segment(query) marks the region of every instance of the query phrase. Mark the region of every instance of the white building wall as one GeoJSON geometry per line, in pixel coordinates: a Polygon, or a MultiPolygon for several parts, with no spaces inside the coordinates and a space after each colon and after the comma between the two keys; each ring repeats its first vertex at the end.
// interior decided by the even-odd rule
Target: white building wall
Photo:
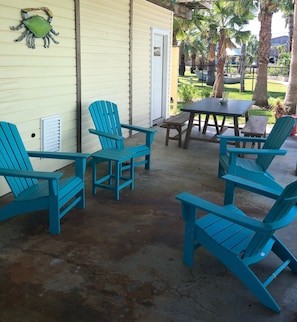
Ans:
{"type": "MultiPolygon", "coordinates": [[[[31,0],[25,1],[14,1],[0,0],[0,111],[0,121],[7,121],[16,124],[21,134],[25,145],[28,150],[40,150],[41,143],[40,118],[58,114],[62,116],[62,151],[76,151],[76,77],[75,42],[74,0],[47,1],[46,5],[53,11],[53,20],[51,24],[56,31],[60,33],[59,36],[53,36],[60,44],[51,43],[49,48],[43,48],[43,39],[36,39],[36,49],[31,49],[26,46],[26,38],[20,42],[14,42],[26,29],[10,30],[9,26],[18,26],[22,20],[21,13],[21,8],[38,8],[44,6],[44,1],[31,0]]],[[[67,164],[63,161],[55,162],[43,159],[32,159],[35,170],[46,169],[50,171],[58,169],[67,164]]],[[[0,177],[0,195],[9,191],[3,179],[0,177]]],[[[43,11],[36,11],[30,14],[44,15],[43,11]]]]}

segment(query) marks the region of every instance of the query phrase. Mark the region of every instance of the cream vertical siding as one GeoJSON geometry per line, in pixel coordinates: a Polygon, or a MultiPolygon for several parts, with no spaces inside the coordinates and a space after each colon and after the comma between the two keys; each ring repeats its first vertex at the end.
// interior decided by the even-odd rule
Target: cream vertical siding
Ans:
{"type": "MultiPolygon", "coordinates": [[[[76,151],[77,117],[77,93],[75,19],[75,0],[54,1],[49,0],[45,3],[39,0],[15,1],[0,0],[0,106],[1,120],[12,122],[17,125],[28,150],[39,150],[41,146],[40,118],[59,114],[62,118],[62,151],[76,151]],[[25,38],[20,42],[14,42],[26,29],[10,30],[9,26],[16,26],[21,23],[21,8],[38,8],[46,5],[53,13],[52,27],[55,31],[60,32],[58,36],[52,35],[60,44],[51,43],[49,48],[43,48],[43,39],[36,39],[36,49],[27,48],[25,38]]],[[[118,104],[122,122],[146,126],[150,126],[150,110],[151,48],[152,28],[171,31],[172,21],[172,12],[143,0],[124,0],[113,2],[106,0],[80,0],[80,32],[81,70],[82,152],[95,152],[101,148],[97,138],[88,133],[88,129],[93,126],[87,107],[92,101],[101,99],[113,101],[118,104]]],[[[46,170],[53,171],[67,165],[62,161],[33,159],[33,165],[36,170],[46,170]]],[[[2,178],[0,180],[0,196],[9,191],[2,178]]],[[[123,133],[128,137],[128,132],[123,133]]]]}
{"type": "MultiPolygon", "coordinates": [[[[171,31],[173,18],[171,11],[165,9],[143,0],[134,0],[133,13],[133,34],[132,51],[133,55],[132,66],[132,71],[133,75],[132,80],[132,123],[142,126],[151,126],[151,77],[152,33],[153,28],[164,30],[169,32],[169,54],[171,49],[172,39],[171,31]]],[[[170,83],[170,70],[168,69],[166,76],[168,87],[170,83]]],[[[170,53],[168,59],[170,62],[170,53]]],[[[169,102],[169,96],[167,100],[169,102]]]]}
{"type": "MultiPolygon", "coordinates": [[[[82,152],[94,152],[100,149],[100,145],[98,139],[88,133],[88,129],[93,126],[88,110],[88,106],[92,101],[101,99],[114,101],[118,104],[122,123],[128,123],[131,118],[133,124],[147,127],[151,126],[150,104],[151,98],[150,84],[151,80],[151,48],[152,28],[158,28],[170,32],[172,25],[172,12],[143,0],[131,0],[131,12],[129,0],[122,0],[111,6],[110,1],[95,0],[81,1],[81,62],[82,84],[82,152]]],[[[168,69],[168,85],[169,83],[169,71],[168,69]]],[[[171,35],[169,47],[171,47],[171,35]]],[[[125,137],[129,134],[124,132],[125,137]]]]}
{"type": "Polygon", "coordinates": [[[118,104],[121,120],[124,123],[129,123],[129,0],[123,0],[111,3],[109,0],[82,0],[80,5],[81,21],[81,68],[82,90],[82,150],[88,152],[94,152],[100,149],[98,138],[93,135],[89,134],[88,129],[93,128],[93,124],[89,114],[88,107],[91,102],[95,100],[109,100],[118,104]]]}
{"type": "MultiPolygon", "coordinates": [[[[76,151],[76,76],[75,41],[74,0],[47,1],[46,6],[52,10],[54,19],[51,23],[55,31],[60,32],[59,36],[53,36],[60,44],[55,44],[51,41],[50,48],[44,48],[42,39],[36,39],[36,49],[31,49],[26,46],[26,38],[20,42],[14,42],[26,29],[10,30],[10,26],[18,26],[22,18],[20,12],[22,8],[38,8],[45,5],[44,1],[14,1],[0,0],[0,106],[1,120],[11,122],[17,125],[28,150],[39,150],[41,145],[40,138],[40,118],[58,114],[62,116],[62,151],[76,151]]],[[[35,169],[46,169],[50,171],[60,168],[66,164],[65,162],[57,162],[45,160],[34,159],[33,164],[35,169]]],[[[8,190],[1,177],[0,186],[0,195],[5,194],[8,190]]],[[[42,11],[33,13],[42,15],[42,11]]]]}

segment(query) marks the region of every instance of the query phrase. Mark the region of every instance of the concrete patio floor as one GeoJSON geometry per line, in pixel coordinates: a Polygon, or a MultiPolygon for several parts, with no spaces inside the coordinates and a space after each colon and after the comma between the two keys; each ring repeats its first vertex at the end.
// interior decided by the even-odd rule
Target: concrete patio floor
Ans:
{"type": "MultiPolygon", "coordinates": [[[[183,242],[183,222],[179,203],[175,199],[176,194],[186,191],[220,204],[224,201],[224,181],[217,178],[218,144],[191,141],[187,150],[177,148],[177,141],[171,141],[165,146],[165,129],[158,127],[152,150],[151,171],[138,167],[135,171],[135,190],[126,188],[121,192],[120,201],[116,201],[111,191],[98,189],[96,196],[91,193],[91,170],[87,168],[86,179],[86,210],[74,209],[62,219],[61,235],[50,235],[48,229],[48,217],[46,212],[23,215],[0,223],[0,322],[91,322],[116,321],[165,322],[169,321],[234,322],[240,321],[283,322],[297,321],[297,275],[285,270],[269,288],[282,310],[278,315],[264,307],[242,283],[208,252],[203,249],[196,251],[193,269],[182,264],[183,242]]],[[[284,185],[297,179],[295,175],[297,137],[289,137],[283,147],[289,150],[286,156],[275,158],[269,171],[284,185]]],[[[261,218],[271,206],[272,201],[242,190],[237,192],[236,204],[254,216],[261,218]]],[[[292,224],[278,233],[287,246],[297,255],[297,218],[292,224]]],[[[275,257],[270,257],[254,268],[261,275],[271,273],[275,261],[275,257]]],[[[142,142],[142,135],[137,135],[127,141],[131,144],[142,142]]],[[[0,207],[12,197],[8,195],[0,198],[0,207]]],[[[65,168],[62,172],[67,172],[70,167],[65,168]]]]}

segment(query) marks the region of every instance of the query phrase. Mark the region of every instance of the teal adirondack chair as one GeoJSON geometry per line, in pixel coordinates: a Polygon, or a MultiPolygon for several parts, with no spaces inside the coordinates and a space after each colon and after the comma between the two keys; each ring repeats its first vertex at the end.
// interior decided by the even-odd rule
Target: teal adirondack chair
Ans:
{"type": "Polygon", "coordinates": [[[86,167],[86,160],[89,155],[80,153],[27,151],[26,150],[19,133],[17,127],[13,124],[5,122],[0,122],[0,175],[5,178],[15,198],[13,201],[0,209],[0,221],[19,215],[26,213],[43,210],[48,210],[49,214],[49,229],[52,234],[60,234],[60,219],[75,206],[79,208],[85,208],[85,202],[84,175],[86,167]],[[54,172],[34,171],[29,157],[63,159],[67,159],[75,161],[75,175],[65,178],[61,172],[54,172]]]}
{"type": "MultiPolygon", "coordinates": [[[[108,149],[121,149],[125,148],[133,153],[134,157],[134,166],[145,165],[145,169],[150,170],[150,162],[151,148],[156,130],[127,124],[121,124],[118,111],[118,106],[114,103],[109,101],[99,100],[101,101],[96,101],[90,104],[89,109],[95,128],[96,129],[89,129],[89,132],[98,136],[103,150],[108,149]],[[132,131],[141,132],[145,134],[145,144],[137,146],[125,146],[124,142],[124,138],[122,134],[122,127],[132,131]]],[[[128,165],[122,167],[123,171],[130,166],[128,165]]]]}
{"type": "Polygon", "coordinates": [[[185,220],[184,250],[183,261],[186,265],[193,266],[194,251],[201,246],[206,248],[210,252],[241,280],[244,285],[266,306],[274,311],[279,312],[280,308],[266,287],[288,266],[295,273],[297,273],[297,261],[295,257],[279,239],[274,234],[275,231],[288,225],[295,218],[297,211],[297,180],[287,186],[283,191],[265,217],[262,221],[249,217],[242,211],[234,205],[219,206],[198,197],[185,192],[176,196],[177,199],[181,201],[183,219],[185,220]],[[268,256],[271,251],[281,260],[281,265],[263,282],[259,279],[253,271],[250,266],[261,261],[268,256]],[[205,211],[210,213],[197,219],[200,210],[205,211]]]}
{"type": "Polygon", "coordinates": [[[221,177],[226,174],[230,174],[248,179],[260,184],[270,185],[274,185],[274,178],[267,170],[276,155],[285,155],[287,150],[280,150],[281,147],[290,134],[295,124],[295,119],[290,116],[285,116],[278,119],[276,122],[267,138],[262,138],[235,136],[218,136],[220,139],[220,149],[219,158],[218,177],[221,177]],[[264,142],[262,149],[242,148],[227,147],[227,142],[264,142]],[[240,155],[257,155],[256,159],[244,158],[240,157],[240,155]]]}

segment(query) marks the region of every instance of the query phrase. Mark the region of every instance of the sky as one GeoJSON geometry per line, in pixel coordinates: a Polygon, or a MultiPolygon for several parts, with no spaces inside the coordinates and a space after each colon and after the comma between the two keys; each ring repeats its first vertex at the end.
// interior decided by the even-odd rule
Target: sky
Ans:
{"type": "MultiPolygon", "coordinates": [[[[288,30],[289,29],[285,28],[285,21],[282,17],[282,13],[280,12],[278,12],[273,14],[272,23],[272,38],[279,37],[284,35],[288,35],[288,30]]],[[[259,36],[260,24],[257,18],[254,19],[254,20],[250,22],[249,27],[249,28],[253,35],[259,36]]]]}

